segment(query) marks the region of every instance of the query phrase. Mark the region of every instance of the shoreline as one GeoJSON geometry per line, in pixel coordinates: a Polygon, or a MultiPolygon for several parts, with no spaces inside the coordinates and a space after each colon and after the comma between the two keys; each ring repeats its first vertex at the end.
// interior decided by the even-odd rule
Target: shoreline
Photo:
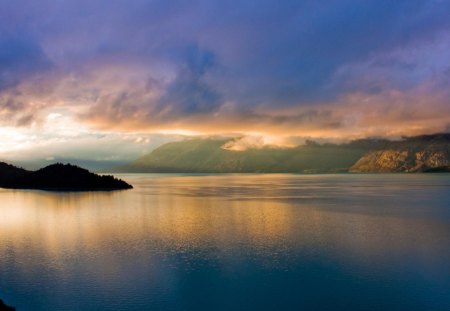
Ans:
{"type": "Polygon", "coordinates": [[[14,311],[17,310],[13,307],[6,305],[2,299],[0,299],[0,311],[14,311]]]}

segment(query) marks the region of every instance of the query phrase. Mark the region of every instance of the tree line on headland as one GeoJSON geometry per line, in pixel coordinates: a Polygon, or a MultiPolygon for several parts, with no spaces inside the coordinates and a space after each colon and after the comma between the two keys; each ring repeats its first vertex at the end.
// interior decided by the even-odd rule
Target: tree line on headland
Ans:
{"type": "Polygon", "coordinates": [[[57,163],[43,168],[36,171],[29,171],[0,161],[0,187],[4,188],[21,189],[33,189],[59,191],[103,191],[129,189],[133,187],[124,181],[108,175],[104,176],[92,173],[87,170],[74,165],[57,163]]]}

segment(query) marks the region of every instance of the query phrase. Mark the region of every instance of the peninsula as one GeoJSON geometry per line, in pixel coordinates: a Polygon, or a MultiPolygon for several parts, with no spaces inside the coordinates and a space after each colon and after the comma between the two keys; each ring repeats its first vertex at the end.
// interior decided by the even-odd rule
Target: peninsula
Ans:
{"type": "Polygon", "coordinates": [[[98,175],[77,166],[69,164],[63,164],[59,163],[50,165],[36,171],[31,171],[16,167],[0,161],[0,187],[14,189],[30,189],[56,191],[106,191],[130,189],[134,187],[124,181],[109,175],[98,175]]]}

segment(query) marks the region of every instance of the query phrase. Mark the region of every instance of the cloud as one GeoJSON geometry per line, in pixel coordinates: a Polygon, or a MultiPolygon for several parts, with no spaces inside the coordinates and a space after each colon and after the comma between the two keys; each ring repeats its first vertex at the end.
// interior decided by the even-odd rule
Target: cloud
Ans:
{"type": "Polygon", "coordinates": [[[221,148],[226,150],[237,151],[244,151],[248,149],[259,149],[265,146],[265,144],[264,137],[260,136],[243,136],[245,137],[240,137],[232,140],[224,144],[221,148]]]}
{"type": "Polygon", "coordinates": [[[273,148],[281,148],[292,147],[300,144],[299,138],[280,139],[279,137],[246,135],[248,136],[241,136],[233,139],[225,143],[221,148],[226,150],[235,151],[244,151],[250,149],[273,148]]]}
{"type": "Polygon", "coordinates": [[[171,113],[179,113],[182,115],[186,115],[211,113],[217,110],[221,104],[221,95],[205,81],[205,77],[215,65],[215,55],[209,51],[203,51],[197,46],[188,46],[186,50],[185,58],[182,63],[178,73],[166,88],[164,94],[160,99],[159,105],[165,107],[169,106],[173,107],[171,113]]]}
{"type": "Polygon", "coordinates": [[[49,70],[53,66],[42,50],[38,43],[22,34],[18,34],[12,37],[5,37],[0,35],[0,91],[6,88],[13,87],[23,80],[34,78],[35,74],[43,73],[49,70]]]}
{"type": "Polygon", "coordinates": [[[234,3],[225,0],[163,1],[132,0],[125,2],[116,0],[72,1],[41,0],[37,6],[32,0],[5,1],[0,4],[0,126],[32,127],[45,123],[48,111],[65,108],[79,124],[99,131],[130,132],[190,131],[204,133],[258,133],[299,136],[337,136],[392,135],[443,130],[449,122],[448,61],[446,53],[450,47],[450,3],[446,1],[424,1],[344,0],[326,4],[316,1],[283,1],[265,0],[234,3]]]}

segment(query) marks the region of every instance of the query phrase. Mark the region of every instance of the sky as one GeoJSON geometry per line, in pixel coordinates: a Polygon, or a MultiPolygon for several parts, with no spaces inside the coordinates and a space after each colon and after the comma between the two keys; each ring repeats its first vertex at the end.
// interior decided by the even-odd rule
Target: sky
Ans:
{"type": "Polygon", "coordinates": [[[12,160],[74,158],[102,161],[126,161],[136,158],[163,143],[193,136],[223,135],[240,136],[265,144],[291,145],[308,138],[323,140],[347,140],[366,137],[392,137],[450,131],[450,0],[341,0],[337,1],[297,0],[245,0],[241,1],[207,0],[1,0],[0,5],[0,159],[12,160]]]}

